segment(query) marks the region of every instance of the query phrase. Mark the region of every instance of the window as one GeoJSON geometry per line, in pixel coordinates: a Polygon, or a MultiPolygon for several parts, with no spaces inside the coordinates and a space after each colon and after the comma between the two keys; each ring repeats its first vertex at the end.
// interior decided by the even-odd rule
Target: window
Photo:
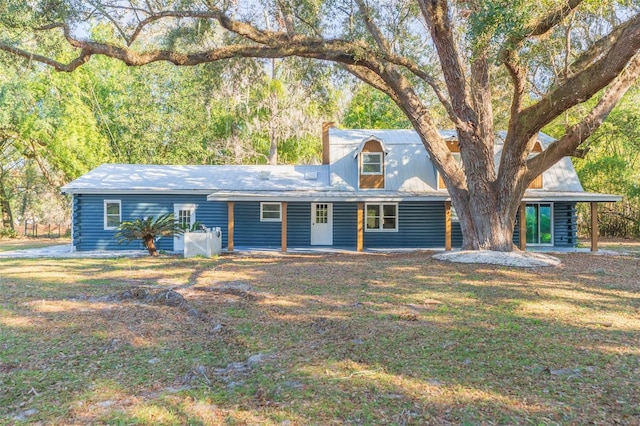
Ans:
{"type": "Polygon", "coordinates": [[[397,204],[366,204],[366,223],[365,230],[370,232],[383,231],[398,231],[398,208],[397,204]]]}
{"type": "Polygon", "coordinates": [[[552,204],[526,204],[526,243],[533,245],[553,245],[552,222],[552,204]]]}
{"type": "Polygon", "coordinates": [[[383,172],[383,165],[382,161],[383,157],[383,152],[362,152],[362,175],[381,175],[383,172]]]}
{"type": "Polygon", "coordinates": [[[459,222],[459,218],[456,210],[455,207],[451,206],[450,210],[451,216],[451,221],[454,222],[459,222]]]}
{"type": "Polygon", "coordinates": [[[327,224],[328,222],[328,210],[329,212],[328,204],[324,204],[320,203],[316,204],[315,213],[315,224],[327,224]]]}
{"type": "Polygon", "coordinates": [[[178,214],[177,221],[179,226],[183,229],[187,230],[191,230],[192,223],[191,222],[192,210],[190,209],[180,209],[178,210],[178,214]]]}
{"type": "Polygon", "coordinates": [[[270,203],[264,202],[260,204],[261,213],[260,216],[260,221],[264,221],[281,222],[281,203],[270,203]]]}
{"type": "Polygon", "coordinates": [[[104,230],[114,230],[120,225],[121,221],[121,200],[104,200],[104,230]]]}

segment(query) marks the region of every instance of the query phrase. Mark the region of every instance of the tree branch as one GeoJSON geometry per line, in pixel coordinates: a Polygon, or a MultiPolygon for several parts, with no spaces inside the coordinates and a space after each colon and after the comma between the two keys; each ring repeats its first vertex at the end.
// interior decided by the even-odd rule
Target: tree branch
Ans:
{"type": "Polygon", "coordinates": [[[599,39],[587,50],[579,55],[569,66],[569,73],[574,74],[585,69],[587,66],[603,56],[611,46],[619,41],[623,33],[630,25],[634,24],[634,20],[629,20],[613,29],[609,34],[599,39]]]}
{"type": "Polygon", "coordinates": [[[559,85],[551,90],[538,102],[523,110],[516,118],[520,124],[526,123],[528,132],[525,136],[532,136],[538,133],[543,127],[560,114],[574,106],[587,100],[609,84],[628,66],[629,62],[640,49],[640,15],[636,15],[621,33],[619,38],[615,40],[606,53],[601,56],[599,60],[568,78],[559,85]]]}
{"type": "Polygon", "coordinates": [[[380,50],[386,53],[390,54],[392,50],[388,42],[378,27],[373,21],[368,7],[363,0],[355,0],[358,7],[365,23],[366,28],[373,38],[377,45],[380,50]]]}
{"type": "Polygon", "coordinates": [[[522,31],[515,33],[508,37],[498,55],[499,60],[502,62],[510,55],[510,52],[518,49],[526,39],[533,37],[537,37],[545,34],[556,26],[572,13],[584,0],[568,0],[567,3],[552,11],[547,15],[539,20],[528,25],[522,31]]]}
{"type": "Polygon", "coordinates": [[[419,0],[418,2],[424,19],[428,26],[440,60],[440,64],[451,99],[452,108],[457,118],[455,121],[459,129],[469,132],[471,131],[469,124],[476,121],[475,114],[470,106],[464,70],[456,45],[452,30],[453,26],[449,18],[449,8],[446,0],[419,0]]]}
{"type": "Polygon", "coordinates": [[[640,73],[640,52],[632,58],[626,68],[609,86],[598,103],[582,121],[570,127],[561,138],[554,142],[541,153],[527,161],[527,172],[524,180],[530,181],[564,157],[572,154],[576,148],[595,132],[628,89],[638,80],[640,73]]]}

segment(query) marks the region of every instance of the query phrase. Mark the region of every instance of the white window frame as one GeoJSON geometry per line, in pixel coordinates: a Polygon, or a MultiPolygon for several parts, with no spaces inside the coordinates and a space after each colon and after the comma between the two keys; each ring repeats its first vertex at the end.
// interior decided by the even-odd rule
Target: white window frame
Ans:
{"type": "Polygon", "coordinates": [[[104,230],[116,230],[120,223],[122,223],[122,209],[121,200],[103,200],[103,220],[104,230]],[[107,204],[118,204],[119,208],[118,217],[118,226],[108,226],[108,217],[112,217],[116,215],[112,214],[107,214],[107,204]]]}
{"type": "Polygon", "coordinates": [[[282,203],[280,202],[261,202],[260,205],[260,221],[263,222],[281,222],[282,220],[282,203]],[[265,210],[264,209],[265,205],[277,205],[278,207],[278,217],[276,218],[265,218],[264,215],[265,210]]]}
{"type": "Polygon", "coordinates": [[[399,228],[399,210],[398,203],[365,203],[364,226],[365,232],[398,232],[399,228]],[[379,227],[377,228],[368,228],[367,214],[369,206],[378,206],[380,214],[379,227]],[[384,206],[388,206],[391,205],[395,207],[395,228],[384,228],[384,206]]]}
{"type": "MultiPolygon", "coordinates": [[[[540,239],[540,222],[539,218],[540,214],[540,206],[542,205],[550,207],[550,227],[551,243],[526,243],[527,246],[554,246],[555,242],[555,237],[554,233],[555,229],[554,222],[554,203],[550,202],[525,202],[525,211],[527,206],[538,206],[538,216],[537,220],[538,230],[538,239],[540,239]]],[[[526,232],[526,223],[525,225],[525,234],[526,232]]],[[[525,223],[526,221],[526,214],[525,216],[525,223]]],[[[525,237],[526,240],[526,234],[525,237]]]]}
{"type": "Polygon", "coordinates": [[[362,152],[360,158],[361,156],[361,163],[360,167],[361,175],[383,175],[384,165],[384,159],[383,152],[362,152]],[[365,172],[364,169],[365,162],[364,160],[365,156],[377,156],[379,160],[377,163],[367,163],[368,165],[379,164],[379,171],[371,172],[365,172]]]}

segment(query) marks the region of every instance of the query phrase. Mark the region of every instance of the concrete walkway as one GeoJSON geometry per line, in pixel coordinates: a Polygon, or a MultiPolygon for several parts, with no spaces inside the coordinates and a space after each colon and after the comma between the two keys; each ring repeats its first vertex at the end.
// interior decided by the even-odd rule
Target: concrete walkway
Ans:
{"type": "Polygon", "coordinates": [[[104,250],[94,251],[72,251],[71,243],[63,245],[57,245],[34,249],[28,249],[0,252],[0,258],[101,258],[124,257],[136,257],[148,255],[147,250],[126,250],[108,251],[104,250]]]}

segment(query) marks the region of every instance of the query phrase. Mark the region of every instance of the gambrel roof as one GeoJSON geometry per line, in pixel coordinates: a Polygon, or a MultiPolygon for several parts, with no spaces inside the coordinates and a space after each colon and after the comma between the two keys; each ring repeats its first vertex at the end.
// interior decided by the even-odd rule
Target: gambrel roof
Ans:
{"type": "MultiPolygon", "coordinates": [[[[412,130],[345,130],[330,127],[329,132],[330,165],[214,165],[206,166],[184,165],[153,165],[107,164],[100,166],[63,187],[61,191],[72,194],[93,193],[97,194],[122,193],[192,193],[207,194],[209,200],[253,200],[257,199],[351,201],[375,199],[386,200],[421,199],[448,200],[447,190],[437,189],[437,173],[417,133],[412,130]],[[368,140],[377,140],[385,153],[385,189],[358,189],[358,155],[368,140]]],[[[525,201],[544,201],[563,200],[570,201],[617,201],[622,198],[618,195],[587,193],[583,189],[570,159],[565,157],[543,174],[543,189],[526,190],[525,201]]],[[[504,134],[498,134],[495,147],[495,159],[499,162],[504,134]]],[[[544,150],[554,139],[542,133],[538,137],[544,150]]],[[[456,131],[440,131],[445,140],[457,140],[456,131]]]]}

